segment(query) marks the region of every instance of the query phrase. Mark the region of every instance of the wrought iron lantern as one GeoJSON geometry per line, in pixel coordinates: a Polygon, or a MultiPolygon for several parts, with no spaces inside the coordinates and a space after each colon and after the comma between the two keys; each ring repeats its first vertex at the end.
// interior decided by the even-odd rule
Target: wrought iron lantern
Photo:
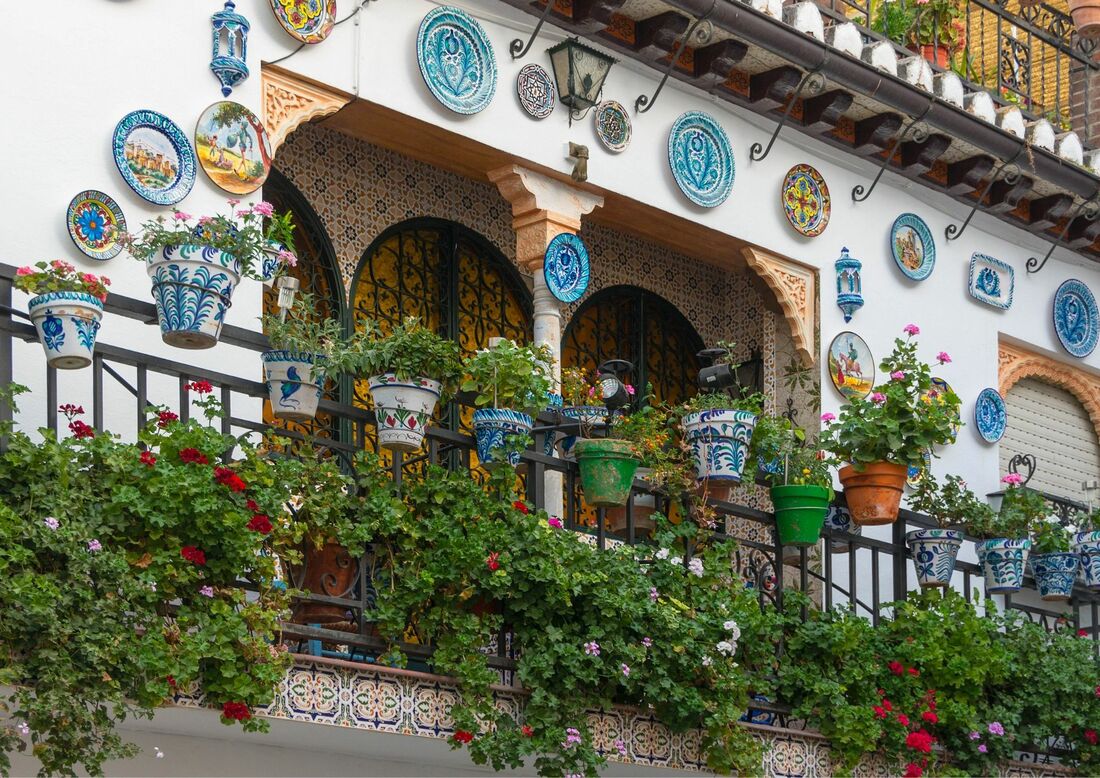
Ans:
{"type": "Polygon", "coordinates": [[[247,41],[250,25],[246,18],[235,11],[235,4],[233,0],[226,0],[223,10],[212,15],[212,57],[210,68],[221,83],[223,96],[228,97],[233,89],[248,77],[249,69],[246,63],[247,41]]]}
{"type": "Polygon", "coordinates": [[[849,256],[849,250],[844,246],[841,256],[835,263],[837,290],[837,304],[843,313],[845,322],[849,322],[855,311],[864,305],[864,299],[862,295],[861,276],[862,263],[858,260],[849,256]]]}
{"type": "Polygon", "coordinates": [[[611,67],[617,60],[581,42],[574,36],[548,50],[553,68],[561,102],[570,108],[570,121],[582,118],[586,112],[599,102],[604,82],[611,67]]]}

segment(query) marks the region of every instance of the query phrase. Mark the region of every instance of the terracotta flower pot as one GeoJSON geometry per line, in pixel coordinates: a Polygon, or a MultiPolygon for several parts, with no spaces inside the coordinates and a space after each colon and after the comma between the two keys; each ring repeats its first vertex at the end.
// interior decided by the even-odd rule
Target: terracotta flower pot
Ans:
{"type": "Polygon", "coordinates": [[[1085,38],[1093,38],[1100,37],[1100,0],[1069,0],[1069,10],[1079,35],[1085,38]]]}
{"type": "Polygon", "coordinates": [[[922,45],[919,47],[921,56],[927,61],[940,67],[946,69],[949,65],[950,58],[948,47],[941,45],[922,45]]]}
{"type": "Polygon", "coordinates": [[[852,519],[857,525],[868,526],[890,524],[896,520],[908,470],[906,466],[885,462],[874,462],[866,465],[863,470],[856,470],[851,464],[840,469],[838,475],[844,488],[847,506],[852,519]]]}

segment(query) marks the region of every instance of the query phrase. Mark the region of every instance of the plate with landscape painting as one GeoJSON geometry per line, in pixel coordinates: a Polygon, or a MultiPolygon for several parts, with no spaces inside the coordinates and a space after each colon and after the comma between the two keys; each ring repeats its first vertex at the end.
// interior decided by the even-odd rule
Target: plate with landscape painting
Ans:
{"type": "Polygon", "coordinates": [[[81,252],[96,260],[108,260],[118,255],[123,249],[117,238],[127,230],[126,221],[121,209],[113,198],[97,190],[87,190],[77,194],[69,204],[66,215],[67,226],[70,237],[81,252]]]}
{"type": "Polygon", "coordinates": [[[895,261],[902,273],[908,278],[918,281],[923,280],[929,276],[934,268],[936,253],[933,237],[926,223],[917,214],[905,213],[897,217],[891,231],[891,250],[895,261]]]}
{"type": "Polygon", "coordinates": [[[280,25],[292,36],[303,43],[314,44],[324,41],[334,28],[336,19],[336,0],[271,0],[271,8],[280,25]]]}
{"type": "Polygon", "coordinates": [[[196,175],[196,157],[189,141],[180,128],[169,118],[154,110],[135,110],[123,117],[116,126],[112,143],[114,160],[124,180],[139,196],[157,205],[173,205],[184,199],[193,187],[196,175]]]}
{"type": "Polygon", "coordinates": [[[263,185],[270,171],[272,151],[266,130],[258,117],[244,105],[231,101],[219,101],[208,107],[198,121],[195,133],[195,145],[200,165],[211,181],[224,190],[233,194],[244,195],[255,191],[263,185]]]}
{"type": "Polygon", "coordinates": [[[875,364],[873,356],[865,341],[855,333],[846,331],[838,334],[833,340],[829,348],[828,359],[831,380],[834,386],[842,396],[848,399],[867,397],[871,392],[875,379],[875,364]]]}

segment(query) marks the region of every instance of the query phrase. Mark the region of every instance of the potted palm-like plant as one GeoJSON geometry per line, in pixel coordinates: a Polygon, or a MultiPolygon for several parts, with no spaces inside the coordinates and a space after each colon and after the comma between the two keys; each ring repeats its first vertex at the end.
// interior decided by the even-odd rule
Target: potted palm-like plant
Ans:
{"type": "Polygon", "coordinates": [[[1071,534],[1069,529],[1061,524],[1056,517],[1044,516],[1032,524],[1032,544],[1031,567],[1040,596],[1045,601],[1068,601],[1072,594],[1073,586],[1077,576],[1079,561],[1077,553],[1071,551],[1071,534]]]}
{"type": "Polygon", "coordinates": [[[820,451],[808,445],[805,431],[795,426],[791,420],[782,416],[761,416],[757,421],[752,440],[752,453],[770,486],[770,494],[774,509],[777,534],[782,545],[799,548],[812,546],[819,542],[829,504],[834,496],[828,464],[820,451]]]}
{"type": "Polygon", "coordinates": [[[1100,590],[1100,530],[1096,530],[1100,523],[1100,508],[1092,512],[1077,528],[1078,530],[1074,537],[1074,549],[1080,558],[1080,565],[1086,587],[1093,591],[1100,590]]]}
{"type": "MultiPolygon", "coordinates": [[[[840,411],[839,418],[827,426],[822,445],[844,463],[838,473],[853,521],[862,525],[889,524],[896,520],[909,466],[923,468],[925,451],[953,442],[961,422],[959,416],[960,400],[952,390],[933,383],[930,367],[917,357],[917,325],[905,326],[906,339],[897,338],[892,352],[881,363],[880,368],[890,380],[874,388],[868,398],[852,398],[840,411]]],[[[937,357],[941,365],[951,360],[944,351],[937,357]]]]}
{"type": "Polygon", "coordinates": [[[87,273],[79,273],[73,265],[60,260],[38,262],[34,267],[22,267],[17,269],[13,285],[18,289],[32,296],[28,303],[28,312],[44,349],[48,366],[59,369],[78,369],[91,364],[97,334],[99,329],[110,279],[87,273]]]}
{"type": "Polygon", "coordinates": [[[925,472],[916,490],[908,499],[911,509],[924,513],[936,521],[938,527],[910,531],[905,535],[915,567],[919,585],[923,587],[936,588],[949,586],[954,570],[958,551],[964,539],[964,528],[971,524],[978,526],[987,525],[995,513],[988,504],[976,497],[958,475],[948,475],[941,486],[930,472],[925,472]]]}
{"type": "Polygon", "coordinates": [[[1017,474],[1011,473],[1001,478],[1006,487],[999,510],[995,515],[970,519],[969,528],[974,535],[982,540],[976,547],[977,554],[984,571],[987,593],[1011,593],[1019,591],[1022,585],[1025,565],[1032,541],[1028,536],[1029,529],[1047,514],[1046,502],[1038,493],[1023,486],[1023,478],[1017,474]]]}
{"type": "Polygon", "coordinates": [[[519,463],[520,451],[526,447],[534,422],[532,415],[544,407],[547,395],[551,388],[550,369],[553,358],[547,346],[524,345],[520,346],[501,338],[495,345],[478,351],[464,361],[465,378],[461,386],[462,392],[475,392],[473,421],[479,461],[485,465],[496,465],[505,461],[513,466],[519,463]]]}
{"type": "Polygon", "coordinates": [[[360,368],[369,378],[370,390],[373,398],[380,446],[396,451],[412,451],[421,448],[429,424],[439,401],[447,402],[462,375],[459,345],[422,325],[418,319],[410,317],[394,328],[389,335],[375,338],[363,352],[360,368]]]}

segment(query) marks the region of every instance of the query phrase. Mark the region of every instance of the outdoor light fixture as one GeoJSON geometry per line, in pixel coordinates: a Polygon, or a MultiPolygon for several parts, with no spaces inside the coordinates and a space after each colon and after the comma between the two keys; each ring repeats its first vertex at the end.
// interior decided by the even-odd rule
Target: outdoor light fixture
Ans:
{"type": "Polygon", "coordinates": [[[551,60],[557,85],[560,101],[570,108],[570,125],[573,120],[582,118],[588,110],[598,103],[604,82],[611,67],[617,60],[581,42],[574,36],[548,50],[551,60]]]}
{"type": "Polygon", "coordinates": [[[276,286],[278,290],[278,294],[277,305],[280,310],[280,320],[285,321],[288,310],[292,307],[296,294],[300,287],[300,280],[291,276],[281,276],[276,281],[276,286]]]}
{"type": "Polygon", "coordinates": [[[697,357],[707,365],[700,370],[698,377],[698,385],[703,391],[714,392],[730,392],[735,389],[740,393],[763,391],[762,374],[763,359],[756,350],[749,360],[734,366],[725,361],[730,355],[727,348],[709,348],[698,352],[697,357]]]}
{"type": "Polygon", "coordinates": [[[619,375],[624,374],[633,369],[633,365],[628,361],[620,359],[612,359],[601,364],[598,369],[598,380],[603,401],[609,411],[614,411],[624,407],[631,402],[631,396],[625,384],[620,380],[619,375]]]}

